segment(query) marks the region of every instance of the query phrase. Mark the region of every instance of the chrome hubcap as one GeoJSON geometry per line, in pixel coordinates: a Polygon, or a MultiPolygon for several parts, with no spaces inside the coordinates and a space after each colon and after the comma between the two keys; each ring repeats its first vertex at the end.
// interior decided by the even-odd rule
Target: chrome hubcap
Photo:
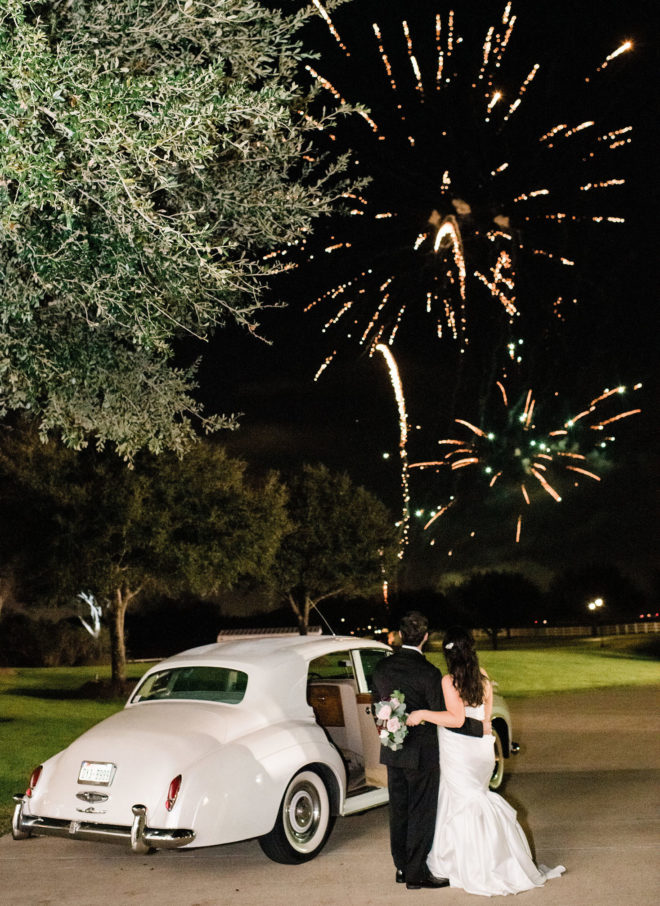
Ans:
{"type": "Polygon", "coordinates": [[[294,837],[300,842],[304,842],[313,836],[319,825],[321,811],[318,795],[314,787],[308,784],[302,784],[293,790],[286,805],[286,813],[289,827],[294,837]]]}

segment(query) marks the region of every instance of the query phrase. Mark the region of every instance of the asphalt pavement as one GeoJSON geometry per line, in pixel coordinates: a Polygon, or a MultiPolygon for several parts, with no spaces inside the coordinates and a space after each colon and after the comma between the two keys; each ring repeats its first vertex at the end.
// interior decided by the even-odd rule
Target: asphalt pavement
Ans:
{"type": "MultiPolygon", "coordinates": [[[[509,702],[521,753],[510,761],[504,796],[516,809],[539,863],[566,865],[566,874],[543,887],[517,895],[515,902],[530,906],[650,906],[660,902],[658,862],[658,781],[660,773],[660,750],[658,746],[658,686],[572,693],[509,702]]],[[[325,849],[314,861],[298,866],[284,866],[268,861],[255,841],[197,850],[164,852],[139,857],[118,846],[48,838],[13,841],[8,835],[0,839],[0,905],[13,906],[294,906],[395,906],[412,903],[457,906],[481,902],[478,898],[455,889],[407,891],[404,885],[396,885],[388,848],[388,815],[385,807],[338,821],[325,849]]]]}

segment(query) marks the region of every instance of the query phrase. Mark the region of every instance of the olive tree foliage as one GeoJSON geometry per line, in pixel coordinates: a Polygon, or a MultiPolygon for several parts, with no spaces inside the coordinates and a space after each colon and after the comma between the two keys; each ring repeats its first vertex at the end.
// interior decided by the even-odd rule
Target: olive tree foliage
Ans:
{"type": "Polygon", "coordinates": [[[347,474],[333,473],[322,465],[305,467],[288,481],[289,495],[288,513],[292,528],[283,538],[272,569],[272,580],[280,599],[292,608],[301,634],[307,634],[311,611],[324,600],[339,595],[358,595],[374,593],[382,586],[384,580],[392,580],[397,567],[398,536],[390,514],[384,504],[367,490],[354,484],[347,474]]]}
{"type": "Polygon", "coordinates": [[[217,327],[234,320],[256,334],[265,278],[281,269],[281,258],[264,256],[309,232],[314,218],[335,209],[345,192],[344,159],[328,160],[312,153],[310,142],[340,112],[314,119],[306,113],[308,98],[294,74],[305,54],[296,36],[311,10],[288,15],[246,0],[0,0],[0,416],[11,410],[30,410],[38,419],[42,435],[57,434],[72,448],[109,443],[127,460],[140,449],[184,451],[201,423],[210,431],[234,425],[233,416],[205,415],[195,399],[195,369],[175,367],[172,350],[182,334],[207,340],[217,327]]]}
{"type": "Polygon", "coordinates": [[[205,597],[244,581],[265,581],[287,524],[286,490],[273,473],[258,480],[247,477],[245,462],[228,457],[220,445],[207,439],[193,446],[186,456],[141,454],[130,470],[115,456],[90,450],[74,452],[56,443],[40,444],[36,431],[5,432],[0,447],[0,487],[6,504],[0,534],[2,552],[9,555],[14,537],[23,539],[17,567],[23,574],[23,591],[35,600],[69,603],[82,589],[95,595],[109,629],[113,683],[120,687],[125,679],[126,647],[123,627],[128,607],[135,604],[147,589],[173,596],[183,593],[205,597]]]}

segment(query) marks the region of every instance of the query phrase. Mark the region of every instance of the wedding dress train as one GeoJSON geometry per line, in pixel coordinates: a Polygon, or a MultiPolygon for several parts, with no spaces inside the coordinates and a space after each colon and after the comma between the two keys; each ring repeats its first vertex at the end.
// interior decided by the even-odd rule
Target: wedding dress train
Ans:
{"type": "MultiPolygon", "coordinates": [[[[487,896],[513,894],[543,885],[548,878],[557,877],[565,870],[562,865],[552,869],[535,865],[526,837],[516,818],[516,812],[499,794],[489,791],[488,786],[494,763],[494,736],[479,738],[463,736],[439,727],[440,773],[439,803],[434,841],[427,863],[433,876],[449,878],[451,887],[459,887],[470,893],[487,896]]],[[[483,719],[484,705],[474,708],[466,708],[466,716],[483,719]]]]}

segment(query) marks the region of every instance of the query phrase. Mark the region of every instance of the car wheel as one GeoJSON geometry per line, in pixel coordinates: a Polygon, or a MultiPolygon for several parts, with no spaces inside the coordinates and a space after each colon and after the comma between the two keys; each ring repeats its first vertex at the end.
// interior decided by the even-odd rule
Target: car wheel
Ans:
{"type": "Polygon", "coordinates": [[[504,754],[502,741],[499,733],[497,729],[493,726],[492,731],[494,738],[494,750],[495,762],[489,785],[490,790],[496,790],[501,787],[504,779],[504,754]]]}
{"type": "Polygon", "coordinates": [[[327,788],[318,773],[310,769],[299,772],[289,783],[283,797],[273,829],[258,840],[262,849],[268,857],[277,862],[287,864],[301,863],[313,859],[323,847],[331,831],[334,820],[330,813],[330,804],[327,788]]]}

